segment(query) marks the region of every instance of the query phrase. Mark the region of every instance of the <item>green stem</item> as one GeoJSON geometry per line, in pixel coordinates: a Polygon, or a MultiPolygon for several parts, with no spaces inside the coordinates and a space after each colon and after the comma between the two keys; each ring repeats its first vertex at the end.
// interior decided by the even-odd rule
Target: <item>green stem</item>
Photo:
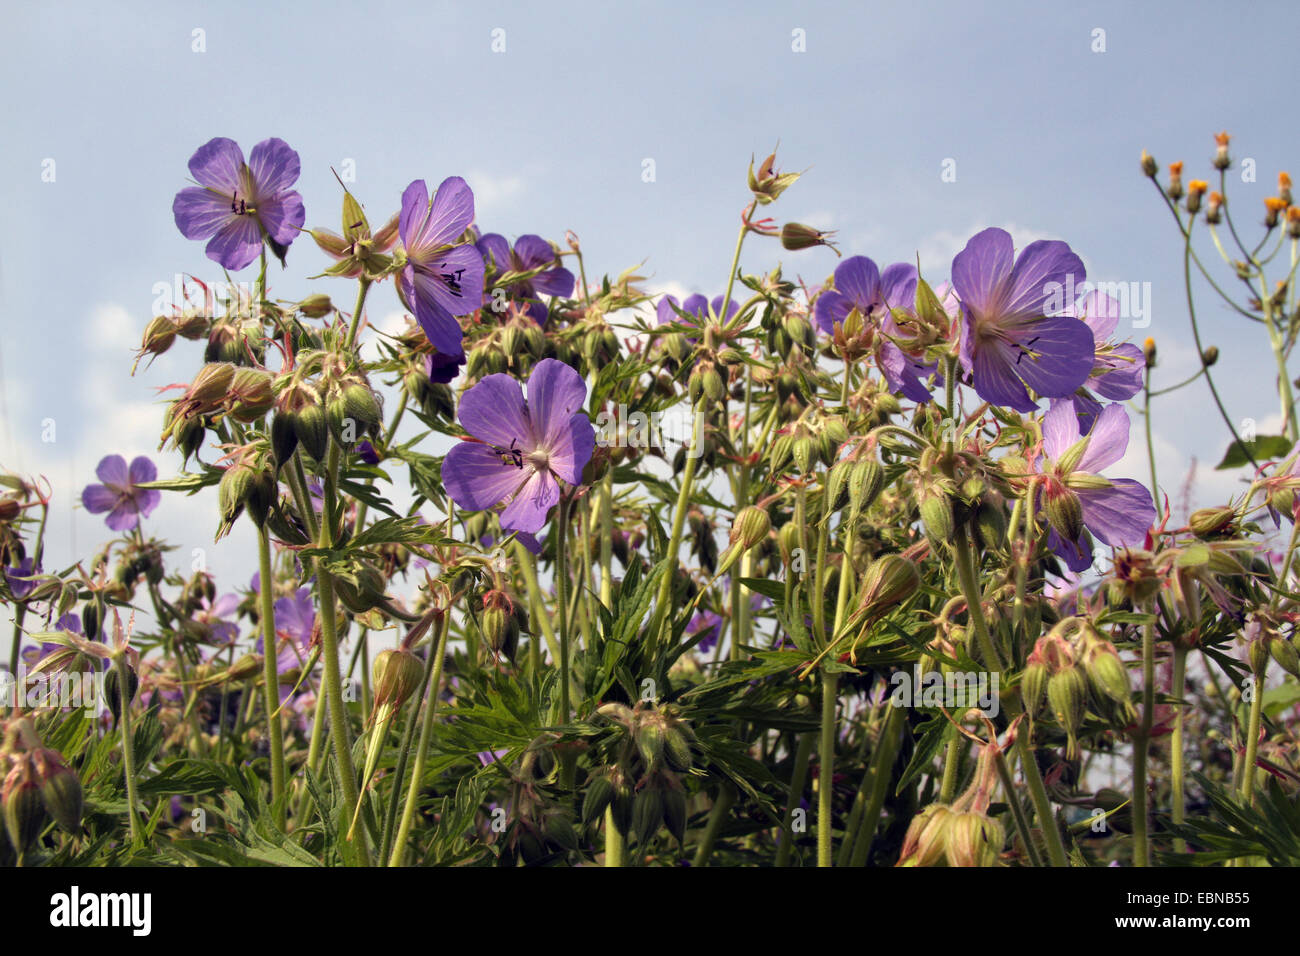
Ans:
{"type": "Polygon", "coordinates": [[[282,723],[277,712],[279,708],[278,687],[278,640],[275,624],[269,535],[265,528],[260,528],[259,535],[260,614],[263,636],[264,662],[264,695],[267,717],[271,756],[272,804],[277,807],[275,815],[276,825],[282,831],[285,827],[285,809],[283,801],[286,779],[282,723]]]}
{"type": "Polygon", "coordinates": [[[818,811],[818,867],[829,867],[833,865],[832,848],[832,783],[835,745],[838,678],[836,674],[823,670],[822,679],[822,703],[819,756],[818,811]]]}
{"type": "Polygon", "coordinates": [[[114,661],[119,681],[120,713],[119,727],[120,728],[130,831],[133,846],[138,847],[141,842],[134,747],[133,742],[131,708],[132,702],[129,698],[130,674],[124,654],[119,654],[114,661]]]}
{"type": "Polygon", "coordinates": [[[607,807],[605,814],[605,867],[621,867],[625,866],[626,842],[626,836],[617,826],[612,807],[607,807]]]}
{"type": "MultiPolygon", "coordinates": [[[[1175,645],[1173,656],[1172,695],[1176,698],[1174,720],[1171,739],[1171,749],[1172,819],[1175,826],[1180,826],[1184,823],[1185,811],[1184,749],[1185,714],[1182,699],[1184,693],[1186,660],[1188,652],[1187,648],[1175,645]]],[[[1186,841],[1177,837],[1174,844],[1176,852],[1186,852],[1186,841]]]]}
{"type": "Polygon", "coordinates": [[[402,867],[421,785],[439,696],[450,621],[450,608],[447,608],[439,624],[437,644],[434,652],[434,667],[429,683],[419,741],[402,817],[393,845],[389,867],[402,867]]]}
{"type": "Polygon", "coordinates": [[[815,742],[815,734],[808,732],[802,735],[793,758],[792,773],[785,812],[774,866],[779,867],[787,866],[791,857],[794,842],[792,828],[794,811],[803,793],[811,756],[815,742]]]}
{"type": "MultiPolygon", "coordinates": [[[[1139,730],[1135,735],[1134,748],[1132,794],[1133,840],[1133,865],[1137,867],[1149,867],[1148,803],[1147,794],[1147,768],[1151,730],[1153,725],[1155,701],[1154,649],[1155,645],[1155,630],[1153,621],[1143,627],[1142,661],[1143,667],[1143,712],[1139,730]]],[[[1154,613],[1154,607],[1148,607],[1148,613],[1154,613]]]]}
{"type": "Polygon", "coordinates": [[[1241,796],[1248,806],[1253,806],[1255,794],[1255,777],[1258,742],[1260,736],[1266,667],[1255,675],[1255,685],[1249,713],[1245,754],[1243,762],[1241,780],[1241,796]]]}
{"type": "Polygon", "coordinates": [[[725,783],[720,786],[718,795],[713,805],[708,822],[692,864],[696,868],[705,866],[715,844],[717,835],[735,800],[735,791],[730,784],[725,783]]]}
{"type": "Polygon", "coordinates": [[[1051,865],[1055,867],[1065,867],[1069,865],[1067,856],[1045,787],[1030,745],[1027,730],[1017,734],[1016,745],[1022,771],[1033,801],[1040,828],[1047,846],[1051,865]]]}

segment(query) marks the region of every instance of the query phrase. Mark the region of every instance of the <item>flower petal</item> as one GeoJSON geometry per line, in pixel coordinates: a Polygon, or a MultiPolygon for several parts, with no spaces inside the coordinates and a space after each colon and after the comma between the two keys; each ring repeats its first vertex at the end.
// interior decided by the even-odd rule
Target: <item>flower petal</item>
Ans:
{"type": "Polygon", "coordinates": [[[93,514],[105,513],[115,507],[121,498],[120,494],[102,484],[92,484],[83,489],[82,502],[87,511],[93,514]]]}
{"type": "Polygon", "coordinates": [[[564,268],[556,268],[537,274],[531,281],[533,286],[536,291],[544,294],[563,297],[572,295],[576,282],[573,273],[564,268]]]}
{"type": "Polygon", "coordinates": [[[260,201],[257,207],[257,216],[269,235],[278,243],[285,246],[289,246],[298,235],[305,221],[305,211],[302,199],[299,193],[293,190],[287,190],[272,198],[260,201]]]}
{"type": "Polygon", "coordinates": [[[562,479],[572,485],[580,485],[582,481],[582,474],[594,451],[595,443],[595,431],[590,421],[585,414],[578,413],[571,416],[567,428],[558,437],[549,454],[549,468],[562,479]]]}
{"type": "Polygon", "coordinates": [[[885,268],[881,276],[880,284],[882,301],[888,309],[910,309],[914,307],[918,276],[915,266],[905,263],[895,263],[885,268]]]}
{"type": "Polygon", "coordinates": [[[1125,343],[1114,347],[1107,354],[1100,356],[1094,368],[1103,367],[1105,371],[1091,379],[1088,386],[1100,396],[1115,401],[1124,401],[1143,389],[1145,366],[1145,358],[1139,346],[1125,343]]]}
{"type": "Polygon", "coordinates": [[[415,180],[403,192],[399,222],[399,234],[409,253],[423,232],[429,210],[429,198],[426,183],[422,180],[415,180]]]}
{"type": "Polygon", "coordinates": [[[863,256],[854,256],[847,259],[836,268],[834,274],[835,289],[845,296],[864,313],[877,303],[880,292],[880,275],[877,265],[870,258],[863,256]]]}
{"type": "Polygon", "coordinates": [[[1053,529],[1049,533],[1047,542],[1050,549],[1062,559],[1070,571],[1077,574],[1086,570],[1092,565],[1094,558],[1090,537],[1086,530],[1082,533],[1077,541],[1071,542],[1061,536],[1053,529]]]}
{"type": "Polygon", "coordinates": [[[509,244],[501,234],[490,233],[484,235],[476,242],[476,246],[485,259],[491,261],[499,274],[510,271],[512,264],[509,244]]]}
{"type": "Polygon", "coordinates": [[[1084,524],[1096,538],[1114,547],[1135,547],[1143,544],[1147,533],[1157,518],[1151,494],[1141,483],[1131,479],[1113,479],[1111,489],[1081,489],[1076,492],[1082,504],[1084,524]]]}
{"type": "Polygon", "coordinates": [[[1047,398],[1068,396],[1087,381],[1094,364],[1095,345],[1091,330],[1079,319],[1067,316],[1040,318],[1025,329],[1026,338],[1020,343],[1023,350],[1014,361],[1014,370],[1024,382],[1042,396],[1047,398]]]}
{"type": "Polygon", "coordinates": [[[237,271],[247,266],[258,257],[262,244],[261,230],[256,217],[248,215],[239,215],[232,217],[216,234],[209,242],[206,248],[206,255],[230,271],[237,271]]]}
{"type": "Polygon", "coordinates": [[[275,137],[266,139],[254,146],[250,154],[248,165],[257,189],[257,199],[259,206],[268,198],[288,190],[299,178],[301,168],[299,154],[284,141],[275,137]]]}
{"type": "Polygon", "coordinates": [[[1025,413],[1032,413],[1037,407],[1013,369],[1012,351],[1009,347],[997,341],[989,341],[973,352],[973,373],[975,390],[982,399],[991,403],[1025,413]]]}
{"type": "Polygon", "coordinates": [[[517,380],[503,372],[486,376],[461,396],[458,414],[459,422],[470,434],[484,442],[506,448],[515,443],[517,447],[529,452],[533,450],[532,431],[521,387],[517,380]]]}
{"type": "Polygon", "coordinates": [[[218,136],[202,146],[191,157],[188,166],[195,180],[202,186],[213,189],[227,197],[227,209],[229,206],[229,197],[243,189],[244,156],[241,149],[234,140],[218,136]]]}
{"type": "Polygon", "coordinates": [[[902,392],[909,400],[920,403],[929,402],[932,397],[931,393],[920,380],[913,359],[891,342],[886,341],[881,347],[878,364],[893,392],[902,392]]]}
{"type": "Polygon", "coordinates": [[[1074,405],[1070,400],[1061,399],[1052,401],[1049,411],[1042,418],[1042,428],[1044,443],[1044,453],[1049,460],[1056,461],[1081,438],[1080,425],[1074,405]]]}
{"type": "Polygon", "coordinates": [[[1123,458],[1127,448],[1130,430],[1130,421],[1124,406],[1117,404],[1112,404],[1103,408],[1089,434],[1089,444],[1075,470],[1098,475],[1106,468],[1123,458]]]}
{"type": "Polygon", "coordinates": [[[999,311],[1004,321],[1012,321],[1020,317],[1036,317],[1044,314],[1044,310],[1059,312],[1073,307],[1077,291],[1086,280],[1086,270],[1082,261],[1065,242],[1040,240],[1031,243],[1022,250],[1004,288],[1005,297],[999,311]]]}
{"type": "Polygon", "coordinates": [[[586,399],[587,389],[582,377],[570,366],[556,359],[543,359],[534,366],[529,378],[527,391],[528,415],[537,447],[549,452],[559,445],[561,436],[569,432],[571,418],[580,411],[586,399]]]}
{"type": "Polygon", "coordinates": [[[1003,282],[1012,270],[1014,259],[1014,245],[1010,234],[1000,228],[992,227],[980,232],[970,239],[962,251],[955,256],[952,265],[952,284],[963,304],[978,315],[991,315],[1001,312],[1004,299],[1003,282]]]}
{"type": "Polygon", "coordinates": [[[124,491],[131,483],[128,467],[124,457],[115,454],[104,457],[99,463],[96,469],[96,475],[104,484],[124,491]]]}
{"type": "Polygon", "coordinates": [[[138,524],[139,516],[134,501],[129,498],[124,498],[118,503],[109,514],[106,520],[107,526],[112,530],[121,532],[132,529],[138,524]]]}
{"type": "Polygon", "coordinates": [[[505,499],[521,487],[534,471],[531,467],[519,468],[505,461],[487,445],[475,442],[461,442],[450,449],[442,464],[442,481],[447,492],[461,509],[475,511],[489,509],[505,499]]]}
{"type": "Polygon", "coordinates": [[[853,302],[845,295],[835,290],[825,290],[817,297],[814,309],[814,318],[819,328],[828,335],[833,335],[835,325],[842,324],[845,318],[853,307],[853,302]]]}
{"type": "Polygon", "coordinates": [[[500,521],[502,528],[536,534],[544,526],[550,509],[559,501],[560,493],[558,484],[548,472],[535,471],[501,514],[500,521]]]}
{"type": "Polygon", "coordinates": [[[218,231],[229,220],[235,217],[231,209],[230,195],[225,196],[202,187],[189,187],[178,192],[173,203],[173,215],[176,226],[185,238],[193,240],[207,239],[218,231]]]}
{"type": "Polygon", "coordinates": [[[1120,304],[1109,296],[1097,290],[1091,290],[1078,304],[1075,311],[1092,330],[1098,345],[1110,339],[1116,331],[1120,317],[1120,304]]]}
{"type": "Polygon", "coordinates": [[[556,263],[556,254],[549,243],[537,235],[528,234],[519,237],[515,242],[514,251],[519,260],[521,267],[525,271],[556,263]]]}
{"type": "Polygon", "coordinates": [[[430,251],[456,241],[474,220],[474,199],[472,190],[462,177],[452,176],[443,181],[433,199],[429,216],[416,236],[407,241],[408,254],[415,255],[412,246],[430,251]]]}
{"type": "Polygon", "coordinates": [[[157,469],[154,463],[146,456],[137,456],[131,463],[129,469],[129,480],[132,485],[157,481],[157,469]]]}

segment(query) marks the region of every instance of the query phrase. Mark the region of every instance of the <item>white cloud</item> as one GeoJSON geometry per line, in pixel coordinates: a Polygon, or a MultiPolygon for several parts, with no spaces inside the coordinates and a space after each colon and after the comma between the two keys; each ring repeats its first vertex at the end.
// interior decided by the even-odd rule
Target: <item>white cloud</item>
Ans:
{"type": "Polygon", "coordinates": [[[517,175],[498,176],[479,170],[468,172],[465,177],[474,193],[476,216],[481,222],[483,209],[495,210],[506,202],[515,198],[524,191],[525,181],[517,175]]]}

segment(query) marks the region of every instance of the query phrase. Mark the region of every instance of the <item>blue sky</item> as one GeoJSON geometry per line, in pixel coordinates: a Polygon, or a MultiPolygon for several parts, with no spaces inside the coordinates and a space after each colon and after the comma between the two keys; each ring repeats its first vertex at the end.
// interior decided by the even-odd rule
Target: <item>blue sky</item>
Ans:
{"type": "MultiPolygon", "coordinates": [[[[63,566],[109,537],[100,519],[73,507],[103,454],[153,454],[165,476],[179,469],[175,456],[155,454],[162,413],[155,389],[190,378],[202,355],[187,342],[132,379],[129,364],[160,284],[182,271],[217,278],[201,247],[176,233],[170,207],[194,149],[216,135],[251,145],[277,135],[301,153],[307,224],[338,228],[340,193],[329,167],[355,166],[353,189],[374,221],[388,217],[408,182],[463,174],[477,192],[479,225],[489,232],[580,235],[591,273],[616,272],[642,261],[652,290],[720,292],[744,202],[746,164],[779,142],[782,167],[807,171],[771,214],[839,231],[842,251],[886,262],[919,256],[928,277],[941,279],[968,236],[990,224],[1009,228],[1017,239],[1064,238],[1087,262],[1090,279],[1150,284],[1150,327],[1120,334],[1159,342],[1158,387],[1196,369],[1182,289],[1181,246],[1168,215],[1136,164],[1144,147],[1164,163],[1185,158],[1188,178],[1209,174],[1214,131],[1231,131],[1234,157],[1255,159],[1258,181],[1244,184],[1235,168],[1229,194],[1242,223],[1257,223],[1280,168],[1300,174],[1300,134],[1292,120],[1297,8],[1285,2],[1254,4],[1248,17],[1211,3],[911,3],[904,5],[801,3],[566,3],[560,16],[554,5],[493,3],[387,4],[97,4],[9,4],[0,127],[0,191],[5,227],[0,233],[0,465],[49,477],[57,492],[46,566],[63,566]],[[56,421],[55,442],[41,441],[45,420],[56,421]]],[[[1228,442],[1200,383],[1157,405],[1156,432],[1162,483],[1177,484],[1193,455],[1202,462],[1195,500],[1208,505],[1231,490],[1233,478],[1208,472],[1228,442]]],[[[1217,371],[1234,418],[1277,423],[1271,356],[1260,330],[1202,298],[1203,335],[1223,353],[1217,371]]],[[[149,524],[188,553],[200,547],[225,589],[246,584],[255,552],[246,531],[213,548],[214,501],[168,496],[149,524]]],[[[304,281],[326,263],[314,246],[295,243],[285,274],[273,267],[272,294],[290,299],[317,288],[350,303],[350,285],[304,281]]],[[[784,254],[771,240],[750,242],[742,265],[752,272],[783,262],[788,273],[819,283],[838,261],[826,249],[784,254]]],[[[382,322],[399,308],[389,287],[371,294],[371,320],[382,322]]],[[[1120,472],[1145,479],[1145,450],[1136,441],[1120,472]]]]}

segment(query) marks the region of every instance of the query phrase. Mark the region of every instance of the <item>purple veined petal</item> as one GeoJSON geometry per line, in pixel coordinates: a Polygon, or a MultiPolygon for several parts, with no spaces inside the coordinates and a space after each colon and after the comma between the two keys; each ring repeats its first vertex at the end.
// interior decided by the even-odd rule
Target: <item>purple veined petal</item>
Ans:
{"type": "Polygon", "coordinates": [[[429,212],[429,197],[425,180],[415,180],[403,191],[399,220],[399,234],[409,253],[412,246],[423,231],[429,212]]]}
{"type": "Polygon", "coordinates": [[[835,325],[842,324],[846,317],[853,307],[852,301],[845,295],[835,290],[825,290],[817,297],[814,309],[814,319],[820,329],[828,335],[833,335],[835,325]]]}
{"type": "Polygon", "coordinates": [[[1124,406],[1117,404],[1112,404],[1103,408],[1089,434],[1089,444],[1075,470],[1098,475],[1106,468],[1122,459],[1127,449],[1130,431],[1130,421],[1124,406]]]}
{"type": "Polygon", "coordinates": [[[992,340],[975,350],[973,358],[973,374],[975,390],[982,399],[991,403],[1025,413],[1036,411],[1037,405],[1030,397],[1024,385],[1013,371],[1013,361],[1020,353],[1000,341],[992,340]]]}
{"type": "Polygon", "coordinates": [[[535,534],[544,526],[550,509],[559,502],[560,490],[555,478],[545,471],[534,471],[500,515],[500,522],[503,529],[520,531],[535,534]]]}
{"type": "Polygon", "coordinates": [[[1053,528],[1049,532],[1047,544],[1049,548],[1063,560],[1070,571],[1077,574],[1087,570],[1092,565],[1094,558],[1089,535],[1086,530],[1076,542],[1071,542],[1059,535],[1053,528]]]}
{"type": "Polygon", "coordinates": [[[542,545],[535,535],[524,532],[516,532],[516,539],[532,554],[536,556],[542,553],[542,545]]]}
{"type": "Polygon", "coordinates": [[[1116,330],[1121,317],[1119,303],[1110,297],[1096,290],[1092,290],[1072,308],[1072,314],[1078,314],[1093,331],[1095,339],[1099,345],[1112,337],[1116,330]]]}
{"type": "Polygon", "coordinates": [[[876,263],[866,256],[853,256],[841,263],[834,271],[834,285],[836,290],[849,299],[851,303],[865,313],[878,301],[880,290],[880,274],[876,263]]]}
{"type": "Polygon", "coordinates": [[[247,266],[257,259],[262,246],[262,239],[260,226],[256,218],[250,215],[233,216],[216,234],[206,246],[206,255],[230,271],[237,271],[247,266]]]}
{"type": "Polygon", "coordinates": [[[1081,389],[1068,399],[1051,399],[1053,403],[1065,401],[1071,404],[1079,423],[1081,433],[1086,433],[1093,428],[1103,407],[1102,403],[1085,390],[1081,389]]]}
{"type": "Polygon", "coordinates": [[[146,518],[155,510],[161,500],[161,492],[157,489],[136,489],[131,496],[141,517],[146,518]]]}
{"type": "Polygon", "coordinates": [[[475,245],[484,258],[492,261],[498,274],[511,271],[512,263],[509,244],[501,234],[490,233],[482,236],[475,245]]]}
{"type": "Polygon", "coordinates": [[[571,416],[567,427],[557,438],[551,449],[549,460],[549,466],[552,472],[571,485],[580,485],[582,481],[582,473],[592,456],[595,445],[595,433],[592,424],[584,414],[578,413],[571,416]]]}
{"type": "Polygon", "coordinates": [[[111,530],[120,532],[132,529],[138,524],[139,516],[134,501],[128,498],[121,500],[109,513],[105,523],[111,530]]]}
{"type": "Polygon", "coordinates": [[[82,502],[87,511],[93,514],[98,514],[106,512],[117,506],[121,498],[120,494],[101,484],[92,484],[83,489],[82,502]]]}
{"type": "Polygon", "coordinates": [[[485,511],[507,503],[517,494],[536,472],[532,464],[525,464],[521,467],[506,460],[482,443],[463,442],[450,450],[443,463],[443,482],[448,495],[464,511],[485,511]]]}
{"type": "Polygon", "coordinates": [[[506,373],[495,373],[484,377],[461,396],[458,411],[458,421],[470,434],[484,442],[508,449],[513,444],[526,453],[534,449],[533,431],[520,384],[506,373]]]}
{"type": "Polygon", "coordinates": [[[920,403],[930,402],[932,395],[921,381],[913,364],[913,359],[891,342],[886,341],[882,344],[878,364],[892,392],[902,392],[909,400],[920,403]]]}
{"type": "Polygon", "coordinates": [[[201,146],[190,159],[188,166],[195,180],[202,186],[211,188],[227,197],[227,209],[231,195],[244,190],[244,157],[241,149],[233,139],[218,137],[201,146]]]}
{"type": "Polygon", "coordinates": [[[305,221],[305,209],[300,194],[293,190],[287,190],[267,199],[260,201],[257,207],[257,217],[270,236],[278,243],[286,246],[291,244],[298,235],[305,221]]]}
{"type": "Polygon", "coordinates": [[[1003,282],[1011,273],[1014,261],[1014,245],[1009,232],[991,226],[972,237],[962,251],[955,256],[952,265],[952,285],[964,305],[977,316],[993,315],[1001,311],[1004,298],[1003,282]]]}
{"type": "Polygon", "coordinates": [[[681,307],[682,311],[697,318],[701,322],[705,320],[708,316],[709,304],[707,297],[701,294],[697,293],[686,298],[681,307]]]}
{"type": "Polygon", "coordinates": [[[1081,437],[1080,425],[1073,402],[1068,399],[1054,399],[1048,411],[1042,418],[1042,430],[1044,442],[1044,453],[1049,460],[1056,461],[1081,437]]]}
{"type": "Polygon", "coordinates": [[[237,611],[240,601],[237,595],[229,593],[217,597],[208,609],[208,613],[219,618],[224,618],[229,616],[237,611]]]}
{"type": "Polygon", "coordinates": [[[733,300],[728,304],[726,317],[721,315],[724,298],[723,294],[714,297],[709,304],[711,315],[723,322],[729,321],[739,310],[739,304],[733,300]]]}
{"type": "Polygon", "coordinates": [[[1091,330],[1080,320],[1067,316],[1041,318],[1028,327],[1012,360],[1015,373],[1040,395],[1047,398],[1068,396],[1087,381],[1094,364],[1095,345],[1091,330]]]}
{"type": "Polygon", "coordinates": [[[130,475],[126,461],[121,455],[114,454],[104,457],[97,466],[96,475],[108,488],[121,492],[125,491],[131,483],[130,475]]]}
{"type": "Polygon", "coordinates": [[[880,280],[881,298],[888,309],[910,309],[914,307],[918,278],[916,267],[906,263],[894,263],[884,269],[880,280]]]}
{"type": "Polygon", "coordinates": [[[669,295],[663,295],[656,308],[656,313],[658,324],[671,324],[679,319],[674,307],[680,307],[679,301],[675,296],[669,295]]]}
{"type": "Polygon", "coordinates": [[[129,482],[134,485],[144,483],[157,481],[157,469],[154,463],[146,456],[136,456],[129,466],[129,482]]]}
{"type": "Polygon", "coordinates": [[[558,447],[562,436],[569,431],[571,417],[581,409],[586,400],[587,388],[581,376],[570,366],[555,359],[543,359],[534,366],[529,378],[527,390],[528,414],[537,447],[548,452],[558,447]]]}
{"type": "Polygon", "coordinates": [[[474,198],[471,189],[463,178],[454,176],[443,181],[434,197],[427,218],[413,234],[403,236],[409,257],[418,260],[440,247],[451,244],[463,234],[474,219],[474,198]]]}
{"type": "Polygon", "coordinates": [[[272,137],[260,142],[253,147],[248,160],[249,169],[258,191],[257,198],[259,209],[268,197],[289,189],[300,176],[300,155],[281,139],[272,137]]]}
{"type": "Polygon", "coordinates": [[[459,356],[450,356],[439,353],[432,353],[426,359],[426,373],[432,383],[447,384],[453,381],[459,373],[461,367],[466,361],[463,355],[459,356]]]}
{"type": "Polygon", "coordinates": [[[75,613],[69,612],[59,617],[56,623],[56,629],[69,632],[79,635],[83,635],[83,627],[80,616],[75,613]]]}
{"type": "Polygon", "coordinates": [[[557,262],[556,253],[547,241],[536,235],[528,234],[519,237],[516,241],[514,247],[515,254],[519,261],[522,271],[526,271],[557,262]]]}
{"type": "Polygon", "coordinates": [[[188,187],[177,193],[173,203],[173,213],[176,226],[185,238],[193,240],[203,240],[209,238],[234,217],[231,208],[230,195],[222,195],[202,187],[188,187]]]}
{"type": "Polygon", "coordinates": [[[459,358],[464,355],[463,342],[463,330],[457,320],[442,303],[440,295],[446,289],[442,281],[408,263],[403,279],[408,298],[412,299],[416,319],[430,342],[439,353],[459,358]]]}
{"type": "Polygon", "coordinates": [[[576,284],[576,280],[572,272],[562,267],[558,267],[538,274],[533,278],[532,284],[536,291],[548,295],[567,297],[572,295],[576,284]]]}
{"type": "Polygon", "coordinates": [[[1113,401],[1127,400],[1143,389],[1146,359],[1138,346],[1126,343],[1112,348],[1109,353],[1099,357],[1094,369],[1104,367],[1105,371],[1091,379],[1089,387],[1099,395],[1113,401]]]}
{"type": "Polygon", "coordinates": [[[1103,489],[1081,489],[1076,491],[1082,504],[1084,524],[1096,538],[1113,547],[1137,547],[1144,543],[1146,534],[1157,518],[1151,494],[1141,483],[1131,479],[1112,479],[1112,487],[1103,489]]]}
{"type": "Polygon", "coordinates": [[[1040,240],[1031,243],[1022,250],[1005,285],[1005,296],[1000,312],[1005,320],[1013,321],[1017,318],[1039,316],[1054,305],[1057,312],[1073,306],[1077,291],[1086,280],[1086,270],[1082,261],[1065,242],[1040,240]]]}

